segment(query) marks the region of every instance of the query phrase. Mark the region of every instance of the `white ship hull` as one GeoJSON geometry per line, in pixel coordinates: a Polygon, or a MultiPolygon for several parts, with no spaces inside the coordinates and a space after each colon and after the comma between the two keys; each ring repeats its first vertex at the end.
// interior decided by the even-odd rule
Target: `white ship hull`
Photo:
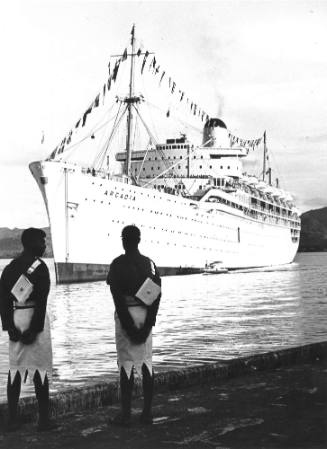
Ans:
{"type": "Polygon", "coordinates": [[[190,199],[132,185],[112,179],[105,179],[82,172],[80,167],[56,161],[33,162],[29,167],[41,190],[46,206],[50,224],[54,257],[58,283],[104,279],[111,261],[123,252],[120,236],[123,227],[132,223],[140,227],[142,238],[140,248],[141,252],[152,258],[163,274],[171,274],[201,271],[207,263],[219,259],[229,269],[269,266],[289,263],[293,261],[298,247],[298,241],[292,240],[290,227],[283,224],[259,221],[245,215],[242,211],[206,202],[195,202],[190,199]]]}

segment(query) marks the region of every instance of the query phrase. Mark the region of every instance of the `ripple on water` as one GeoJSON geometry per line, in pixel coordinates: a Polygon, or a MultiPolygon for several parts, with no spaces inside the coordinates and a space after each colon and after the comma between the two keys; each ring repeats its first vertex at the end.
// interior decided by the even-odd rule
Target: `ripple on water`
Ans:
{"type": "MultiPolygon", "coordinates": [[[[327,253],[298,255],[296,263],[287,266],[244,271],[215,276],[192,275],[163,278],[163,296],[156,326],[154,330],[154,363],[157,370],[172,369],[238,357],[320,341],[326,339],[327,327],[327,282],[326,277],[327,253]]],[[[54,355],[54,378],[53,389],[58,389],[71,385],[80,385],[86,381],[94,381],[100,374],[109,379],[117,377],[116,352],[114,337],[113,304],[108,288],[104,282],[93,283],[52,286],[48,307],[51,321],[54,355]]],[[[7,367],[7,336],[4,332],[0,337],[0,399],[5,397],[5,387],[7,367]]],[[[53,278],[54,274],[52,262],[48,260],[53,278]]],[[[31,390],[24,388],[24,394],[29,394],[31,390]]],[[[6,264],[2,260],[0,270],[6,264]]]]}

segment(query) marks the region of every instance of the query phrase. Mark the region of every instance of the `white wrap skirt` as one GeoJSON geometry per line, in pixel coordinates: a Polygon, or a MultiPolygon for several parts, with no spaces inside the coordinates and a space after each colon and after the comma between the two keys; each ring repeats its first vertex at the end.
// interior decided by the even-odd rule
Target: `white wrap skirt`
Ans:
{"type": "MultiPolygon", "coordinates": [[[[119,372],[123,367],[129,379],[134,368],[137,374],[140,376],[142,375],[142,367],[144,363],[146,365],[150,373],[152,373],[152,330],[150,333],[146,341],[143,343],[138,344],[131,341],[126,332],[122,327],[116,311],[115,313],[115,332],[117,355],[117,360],[119,372]]],[[[129,311],[133,319],[136,326],[139,327],[143,325],[147,311],[145,307],[139,306],[129,307],[129,311]]]]}
{"type": "MultiPolygon", "coordinates": [[[[9,367],[12,383],[17,372],[19,372],[23,380],[27,374],[31,382],[33,380],[35,372],[38,371],[44,383],[46,373],[51,381],[52,375],[52,351],[50,325],[49,318],[46,313],[44,327],[43,331],[38,333],[34,342],[31,344],[26,345],[19,341],[17,342],[9,341],[9,367]]],[[[22,332],[28,328],[34,311],[33,307],[28,309],[14,310],[14,321],[16,328],[22,332]]]]}

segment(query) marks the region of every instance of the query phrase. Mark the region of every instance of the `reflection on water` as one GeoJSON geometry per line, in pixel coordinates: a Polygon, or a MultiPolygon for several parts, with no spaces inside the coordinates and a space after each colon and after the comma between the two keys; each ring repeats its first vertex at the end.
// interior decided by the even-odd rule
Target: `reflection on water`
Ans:
{"type": "MultiPolygon", "coordinates": [[[[157,370],[196,364],[241,356],[310,343],[326,339],[327,329],[327,282],[326,277],[327,253],[311,254],[298,254],[295,263],[286,266],[215,275],[200,275],[163,277],[163,296],[156,327],[154,329],[154,364],[157,370]]],[[[103,375],[109,379],[117,376],[113,317],[114,309],[109,289],[104,282],[63,285],[56,286],[53,281],[48,310],[51,319],[54,355],[54,380],[53,389],[59,389],[72,384],[76,385],[103,375]]],[[[7,367],[7,333],[2,333],[0,337],[0,399],[5,397],[5,386],[7,367]]],[[[48,264],[54,277],[52,261],[48,260],[48,264]]],[[[1,270],[8,261],[0,261],[1,270]]],[[[31,391],[25,388],[25,394],[31,391]]]]}

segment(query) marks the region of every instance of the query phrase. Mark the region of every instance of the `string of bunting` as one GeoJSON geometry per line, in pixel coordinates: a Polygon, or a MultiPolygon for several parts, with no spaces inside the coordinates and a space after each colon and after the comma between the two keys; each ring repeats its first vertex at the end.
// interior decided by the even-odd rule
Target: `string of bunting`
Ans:
{"type": "MultiPolygon", "coordinates": [[[[210,118],[208,114],[186,95],[184,91],[178,87],[176,83],[171,76],[168,76],[166,71],[162,69],[155,56],[149,59],[150,54],[149,51],[145,51],[141,67],[141,73],[142,75],[147,66],[149,72],[151,72],[154,76],[158,76],[159,82],[159,86],[163,85],[165,82],[171,95],[178,95],[179,101],[182,102],[186,102],[190,109],[190,112],[195,116],[200,117],[202,122],[206,122],[210,118]]],[[[165,116],[170,117],[170,109],[168,109],[165,116]]],[[[141,55],[141,50],[136,54],[141,55]]]]}
{"type": "Polygon", "coordinates": [[[260,145],[264,138],[264,134],[261,138],[255,139],[243,139],[236,136],[229,132],[228,133],[228,138],[229,136],[231,142],[231,146],[234,146],[232,145],[237,144],[243,147],[251,148],[253,149],[260,145]]]}
{"type": "Polygon", "coordinates": [[[109,60],[108,69],[108,79],[103,85],[101,93],[97,94],[94,100],[86,110],[80,119],[75,124],[74,130],[70,130],[68,134],[63,138],[61,142],[50,155],[48,159],[53,159],[57,155],[61,154],[65,151],[65,147],[70,144],[72,138],[73,132],[80,128],[85,126],[89,115],[95,108],[99,107],[100,103],[100,99],[102,95],[102,104],[104,104],[105,97],[112,87],[112,83],[115,83],[119,72],[120,64],[127,59],[127,48],[124,49],[123,55],[116,60],[113,68],[111,71],[111,65],[109,60]]]}
{"type": "MultiPolygon", "coordinates": [[[[165,81],[171,95],[178,95],[179,101],[182,102],[186,102],[193,116],[196,116],[200,118],[202,122],[206,122],[211,117],[201,108],[193,100],[186,96],[185,92],[177,86],[176,82],[171,78],[173,77],[167,75],[166,71],[162,69],[155,56],[150,59],[150,53],[148,50],[144,51],[140,47],[136,53],[138,58],[143,54],[143,60],[141,66],[141,75],[146,68],[155,76],[158,76],[159,80],[159,86],[161,86],[165,83],[165,81]]],[[[98,107],[100,102],[100,98],[102,95],[102,105],[104,102],[106,94],[111,90],[112,83],[116,81],[121,63],[127,60],[128,54],[126,47],[121,57],[116,60],[113,68],[111,70],[111,63],[108,64],[108,79],[103,85],[101,92],[96,96],[94,100],[84,113],[82,117],[76,122],[74,131],[80,127],[84,127],[87,121],[89,115],[93,109],[98,107]]],[[[70,130],[66,137],[61,142],[50,155],[48,159],[53,159],[55,156],[64,152],[65,148],[71,141],[73,130],[70,130]]],[[[170,115],[170,107],[165,114],[168,118],[170,115]]]]}
{"type": "MultiPolygon", "coordinates": [[[[152,54],[147,50],[145,51],[140,47],[136,53],[137,58],[143,55],[143,60],[141,66],[141,75],[146,69],[159,79],[159,86],[166,84],[171,95],[178,96],[179,102],[186,102],[192,115],[200,118],[202,122],[206,122],[210,117],[199,105],[186,95],[184,91],[178,87],[172,77],[167,75],[166,71],[162,69],[155,56],[148,58],[152,54]]],[[[93,109],[99,107],[101,95],[102,97],[102,104],[104,104],[106,94],[111,90],[112,84],[116,82],[121,63],[127,60],[128,56],[127,48],[126,47],[123,53],[115,62],[113,68],[111,68],[111,63],[108,64],[108,80],[104,83],[100,93],[96,96],[94,100],[86,110],[80,119],[75,124],[74,130],[70,130],[68,134],[63,138],[61,142],[50,155],[48,159],[53,159],[55,156],[64,152],[66,146],[71,142],[73,131],[85,126],[89,115],[93,109]]],[[[166,116],[170,117],[170,108],[167,109],[166,116]]],[[[231,139],[235,139],[235,143],[239,139],[231,135],[231,139]]],[[[245,142],[240,138],[238,143],[245,142]]]]}

